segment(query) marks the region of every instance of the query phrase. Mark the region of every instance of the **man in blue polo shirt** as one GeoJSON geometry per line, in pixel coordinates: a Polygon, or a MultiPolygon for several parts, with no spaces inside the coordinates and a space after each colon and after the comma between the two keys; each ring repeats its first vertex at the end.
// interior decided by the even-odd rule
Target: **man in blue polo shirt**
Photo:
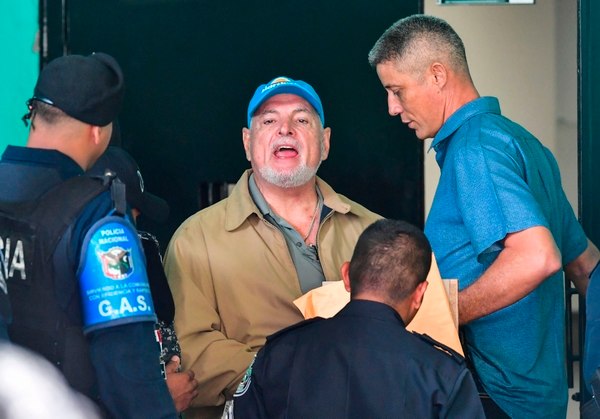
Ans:
{"type": "Polygon", "coordinates": [[[480,97],[471,79],[462,40],[445,21],[431,16],[415,15],[396,22],[378,40],[369,54],[369,59],[388,94],[389,115],[398,116],[422,139],[430,138],[442,173],[425,229],[437,258],[442,277],[459,279],[459,317],[466,333],[467,347],[484,390],[494,401],[485,407],[488,417],[533,417],[564,418],[566,414],[567,394],[565,354],[564,293],[563,271],[581,293],[585,294],[589,275],[600,258],[598,250],[586,237],[563,192],[558,166],[550,151],[522,127],[500,115],[498,99],[491,97],[480,97]]]}

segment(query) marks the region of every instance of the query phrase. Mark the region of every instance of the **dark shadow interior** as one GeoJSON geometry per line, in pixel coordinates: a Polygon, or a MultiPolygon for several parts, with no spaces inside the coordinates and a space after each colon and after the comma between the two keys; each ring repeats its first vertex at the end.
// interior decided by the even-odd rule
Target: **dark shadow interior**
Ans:
{"type": "Polygon", "coordinates": [[[398,18],[422,11],[421,1],[356,0],[351,2],[310,0],[281,2],[267,1],[225,2],[181,0],[71,0],[67,2],[48,0],[46,12],[48,19],[48,60],[65,52],[86,54],[99,50],[114,55],[123,67],[126,79],[126,100],[120,119],[122,145],[138,160],[148,190],[167,199],[173,209],[167,224],[153,225],[141,219],[141,227],[157,234],[164,246],[178,225],[199,208],[199,187],[210,182],[235,182],[249,164],[245,159],[241,138],[248,101],[258,85],[281,74],[312,83],[324,103],[326,125],[332,127],[331,154],[320,170],[320,175],[338,191],[387,217],[401,218],[423,226],[423,145],[401,121],[388,115],[385,92],[367,61],[368,52],[381,33],[398,18]]]}

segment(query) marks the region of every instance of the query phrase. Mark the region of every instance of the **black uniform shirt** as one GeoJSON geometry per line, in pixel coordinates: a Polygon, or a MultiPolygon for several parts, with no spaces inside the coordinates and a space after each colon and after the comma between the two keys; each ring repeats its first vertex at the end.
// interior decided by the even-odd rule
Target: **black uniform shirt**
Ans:
{"type": "Polygon", "coordinates": [[[314,419],[359,418],[485,418],[474,382],[460,355],[435,348],[433,340],[407,331],[399,315],[390,307],[384,304],[365,300],[353,300],[333,318],[310,320],[288,328],[268,338],[266,345],[258,354],[247,375],[242,382],[234,399],[235,418],[310,418],[314,419]]]}

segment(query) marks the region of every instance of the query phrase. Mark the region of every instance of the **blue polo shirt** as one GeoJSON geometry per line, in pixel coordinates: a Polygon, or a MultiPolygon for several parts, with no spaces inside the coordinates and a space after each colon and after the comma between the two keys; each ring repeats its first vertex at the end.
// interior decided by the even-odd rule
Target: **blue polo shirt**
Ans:
{"type": "MultiPolygon", "coordinates": [[[[494,261],[502,249],[502,241],[508,234],[536,226],[546,226],[552,233],[562,255],[563,265],[573,260],[587,248],[587,240],[562,189],[558,166],[550,151],[522,127],[501,115],[498,100],[492,97],[482,97],[464,105],[447,120],[432,142],[441,171],[439,183],[425,229],[437,258],[440,271],[444,278],[458,278],[460,290],[475,282],[494,261]]],[[[468,324],[465,328],[470,353],[485,389],[499,406],[512,417],[566,417],[567,391],[565,361],[564,283],[562,270],[546,280],[531,293],[512,305],[468,324]]]]}

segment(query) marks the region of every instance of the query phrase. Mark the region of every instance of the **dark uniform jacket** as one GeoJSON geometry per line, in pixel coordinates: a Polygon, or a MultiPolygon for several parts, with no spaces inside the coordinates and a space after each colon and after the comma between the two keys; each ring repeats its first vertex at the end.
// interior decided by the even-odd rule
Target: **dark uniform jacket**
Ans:
{"type": "MultiPolygon", "coordinates": [[[[63,342],[64,353],[56,354],[56,359],[49,359],[65,374],[71,385],[97,401],[112,417],[133,418],[164,418],[176,416],[174,405],[160,372],[159,349],[154,339],[153,322],[141,322],[100,329],[87,335],[87,348],[80,354],[79,347],[63,342]],[[80,381],[87,381],[87,364],[93,369],[91,386],[80,388],[80,381]],[[76,347],[79,353],[73,353],[76,347]]],[[[16,202],[34,199],[58,184],[72,177],[83,175],[83,170],[72,159],[58,151],[9,146],[4,153],[0,162],[0,200],[8,202],[16,202]]],[[[58,305],[70,316],[81,316],[78,279],[76,275],[83,239],[89,228],[112,209],[112,201],[108,190],[94,199],[85,207],[75,222],[69,227],[57,246],[53,256],[55,301],[49,301],[47,306],[58,305]]],[[[81,318],[73,318],[74,324],[81,323],[81,318]]]]}
{"type": "MultiPolygon", "coordinates": [[[[597,375],[596,370],[600,369],[600,262],[590,275],[586,296],[586,319],[585,346],[583,363],[584,365],[584,376],[586,387],[588,391],[593,390],[592,386],[592,382],[597,375]]],[[[597,398],[600,397],[600,393],[595,394],[597,398]]],[[[600,386],[597,382],[596,387],[600,386]]]]}
{"type": "Polygon", "coordinates": [[[456,353],[436,348],[436,343],[432,339],[408,332],[400,316],[389,305],[365,300],[353,300],[333,318],[310,320],[288,328],[270,337],[265,347],[260,351],[239,388],[234,399],[235,418],[310,418],[314,419],[359,418],[484,418],[476,387],[462,357],[456,353]]]}

